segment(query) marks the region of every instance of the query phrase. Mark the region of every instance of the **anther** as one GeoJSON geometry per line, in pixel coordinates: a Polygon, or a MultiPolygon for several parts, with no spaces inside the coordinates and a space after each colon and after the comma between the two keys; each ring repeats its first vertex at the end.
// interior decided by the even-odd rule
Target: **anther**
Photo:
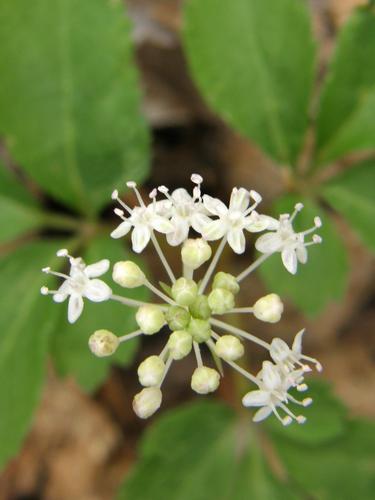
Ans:
{"type": "Polygon", "coordinates": [[[127,187],[134,189],[138,186],[137,185],[136,182],[132,181],[129,181],[126,183],[127,187]]]}
{"type": "Polygon", "coordinates": [[[304,424],[306,421],[307,420],[305,416],[300,415],[296,417],[296,422],[297,420],[298,424],[304,424]]]}
{"type": "Polygon", "coordinates": [[[113,200],[117,200],[119,196],[118,189],[117,191],[116,189],[112,192],[111,197],[113,200]]]}
{"type": "Polygon", "coordinates": [[[316,228],[320,228],[322,226],[322,222],[320,218],[321,217],[316,216],[314,219],[314,224],[316,228]]]}
{"type": "Polygon", "coordinates": [[[57,256],[60,257],[66,257],[70,254],[68,254],[68,250],[64,248],[59,250],[56,253],[57,256]]]}
{"type": "Polygon", "coordinates": [[[282,419],[282,424],[285,426],[287,426],[291,424],[292,422],[292,417],[288,416],[287,416],[282,419]]]}
{"type": "Polygon", "coordinates": [[[305,408],[306,407],[312,404],[313,400],[312,398],[305,398],[304,400],[303,398],[302,404],[305,408]]]}
{"type": "Polygon", "coordinates": [[[40,293],[43,295],[47,295],[49,294],[49,290],[48,287],[44,286],[42,286],[40,290],[40,293]]]}
{"type": "Polygon", "coordinates": [[[250,193],[250,197],[254,200],[256,204],[258,204],[262,201],[262,197],[259,193],[254,190],[250,190],[249,195],[250,193]]]}
{"type": "Polygon", "coordinates": [[[203,181],[203,179],[201,175],[197,174],[192,174],[191,177],[191,181],[196,184],[201,184],[203,181]]]}

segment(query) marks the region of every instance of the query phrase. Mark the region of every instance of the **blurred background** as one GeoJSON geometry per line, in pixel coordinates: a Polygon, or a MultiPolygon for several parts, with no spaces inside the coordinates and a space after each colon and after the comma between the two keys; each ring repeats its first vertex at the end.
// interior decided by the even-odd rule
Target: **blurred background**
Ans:
{"type": "MultiPolygon", "coordinates": [[[[356,0],[184,0],[79,0],[34,0],[0,0],[0,352],[0,464],[0,499],[107,500],[114,498],[134,500],[181,500],[364,499],[375,498],[375,429],[374,312],[375,120],[375,13],[371,2],[356,0]],[[39,295],[40,286],[49,282],[39,269],[48,265],[57,269],[56,249],[67,247],[90,263],[105,257],[116,261],[133,255],[128,240],[111,240],[109,234],[118,223],[110,196],[115,186],[130,205],[137,201],[125,188],[125,180],[137,180],[145,197],[157,185],[191,188],[192,172],[204,176],[204,192],[227,200],[233,185],[255,190],[263,194],[262,214],[286,211],[301,199],[307,208],[299,224],[306,229],[316,214],[322,215],[324,244],[311,250],[310,261],[296,277],[289,277],[276,258],[244,285],[239,300],[244,307],[271,290],[282,295],[286,313],[276,326],[249,319],[242,327],[268,340],[278,335],[289,342],[301,328],[307,327],[305,352],[321,360],[325,370],[312,385],[314,406],[303,429],[277,429],[273,422],[253,428],[250,415],[236,417],[240,399],[234,378],[228,370],[217,393],[205,403],[190,388],[190,377],[196,361],[190,356],[173,367],[165,383],[163,404],[159,414],[148,421],[139,420],[132,411],[132,398],[139,389],[136,370],[142,359],[163,349],[163,337],[157,336],[122,346],[115,359],[95,359],[87,349],[87,338],[98,328],[112,329],[118,336],[132,330],[134,313],[116,304],[88,304],[81,319],[73,327],[66,322],[66,304],[58,305],[39,295]]],[[[225,269],[238,274],[254,256],[252,238],[245,254],[238,256],[227,250],[222,257],[225,269]]],[[[155,254],[149,246],[140,258],[155,282],[166,279],[155,254]]],[[[259,369],[263,354],[251,347],[246,354],[254,373],[259,369]]],[[[162,244],[170,262],[178,270],[179,252],[162,244]]],[[[144,299],[144,291],[133,296],[144,299]]]]}

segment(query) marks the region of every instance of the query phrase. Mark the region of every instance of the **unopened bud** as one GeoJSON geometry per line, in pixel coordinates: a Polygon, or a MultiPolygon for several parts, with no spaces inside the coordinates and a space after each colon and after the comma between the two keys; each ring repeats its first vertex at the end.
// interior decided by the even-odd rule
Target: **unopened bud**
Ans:
{"type": "Polygon", "coordinates": [[[104,357],[112,355],[116,351],[119,344],[120,343],[118,337],[111,332],[105,329],[101,329],[96,331],[90,336],[88,344],[90,349],[92,353],[99,357],[104,357]]]}
{"type": "Polygon", "coordinates": [[[188,325],[190,320],[190,316],[189,312],[185,309],[181,307],[177,306],[170,306],[165,314],[165,318],[167,322],[169,327],[172,331],[181,330],[185,329],[188,325]]]}
{"type": "Polygon", "coordinates": [[[212,311],[216,314],[223,314],[233,308],[235,304],[234,299],[234,295],[229,291],[225,289],[221,288],[216,288],[208,295],[208,303],[212,311]]]}
{"type": "Polygon", "coordinates": [[[143,389],[140,393],[136,394],[133,400],[133,409],[137,416],[143,419],[149,418],[151,416],[159,409],[162,401],[162,393],[159,387],[148,387],[143,389]]]}
{"type": "Polygon", "coordinates": [[[192,348],[192,336],[187,332],[183,330],[178,331],[174,331],[170,336],[168,342],[168,348],[170,354],[174,360],[179,360],[183,358],[189,354],[192,348]]]}
{"type": "Polygon", "coordinates": [[[198,287],[196,283],[192,280],[181,277],[173,284],[172,289],[172,296],[177,303],[182,306],[190,306],[195,300],[197,296],[198,291],[198,287]]]}
{"type": "Polygon", "coordinates": [[[195,300],[193,304],[189,306],[189,310],[191,314],[194,318],[203,319],[209,319],[211,315],[212,312],[210,307],[208,303],[208,299],[207,296],[203,295],[199,295],[195,300]]]}
{"type": "Polygon", "coordinates": [[[144,305],[139,308],[136,314],[136,321],[143,333],[147,335],[151,335],[157,333],[162,328],[165,323],[164,315],[161,309],[157,305],[147,304],[149,305],[144,305]]]}
{"type": "Polygon", "coordinates": [[[188,331],[192,336],[194,340],[199,343],[205,342],[210,339],[211,333],[211,329],[210,325],[208,321],[195,318],[192,318],[190,322],[188,327],[188,331]]]}
{"type": "Polygon", "coordinates": [[[277,294],[272,293],[263,297],[256,301],[253,307],[253,311],[256,318],[262,321],[271,323],[275,323],[279,321],[283,312],[284,307],[282,302],[280,298],[277,294]]]}
{"type": "Polygon", "coordinates": [[[154,355],[145,359],[139,366],[137,371],[140,383],[145,387],[150,387],[158,385],[161,381],[163,377],[165,368],[165,364],[159,356],[154,355]]]}
{"type": "Polygon", "coordinates": [[[213,392],[218,388],[220,381],[220,376],[218,372],[214,369],[207,367],[197,367],[192,375],[191,384],[191,388],[199,394],[207,394],[213,392]]]}
{"type": "Polygon", "coordinates": [[[197,269],[204,263],[210,259],[212,254],[212,250],[210,246],[206,241],[201,238],[195,239],[187,239],[183,245],[181,252],[182,260],[185,265],[193,270],[197,269]]]}
{"type": "Polygon", "coordinates": [[[218,356],[223,359],[227,361],[234,361],[238,359],[243,356],[244,352],[244,348],[242,344],[239,339],[231,335],[224,335],[216,342],[215,347],[215,351],[218,356]]]}
{"type": "Polygon", "coordinates": [[[131,261],[120,261],[115,264],[113,270],[112,277],[115,282],[123,287],[128,288],[135,288],[140,286],[144,284],[146,280],[145,275],[138,265],[131,261]]]}
{"type": "Polygon", "coordinates": [[[227,290],[233,294],[234,295],[235,295],[239,292],[240,288],[239,284],[234,276],[228,273],[222,272],[220,271],[215,275],[212,286],[213,289],[219,288],[227,290]]]}

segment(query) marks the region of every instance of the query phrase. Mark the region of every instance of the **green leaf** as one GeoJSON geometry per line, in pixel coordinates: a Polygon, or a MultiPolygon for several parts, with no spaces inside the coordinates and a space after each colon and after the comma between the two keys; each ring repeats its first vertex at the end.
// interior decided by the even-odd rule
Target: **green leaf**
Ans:
{"type": "Polygon", "coordinates": [[[311,497],[318,500],[330,500],[334,499],[349,500],[356,498],[363,500],[373,500],[375,485],[375,425],[369,422],[361,421],[348,422],[347,432],[338,439],[319,446],[311,446],[301,445],[288,440],[280,435],[273,439],[280,457],[284,466],[297,484],[309,492],[311,497]]]}
{"type": "Polygon", "coordinates": [[[124,7],[121,1],[87,0],[76,1],[70,0],[14,0],[0,3],[0,23],[2,27],[0,38],[0,130],[4,135],[12,157],[52,196],[78,210],[87,213],[98,211],[109,198],[112,189],[125,179],[142,180],[148,170],[148,138],[145,122],[140,113],[140,100],[138,80],[133,59],[130,21],[124,16],[124,7]]]}
{"type": "Polygon", "coordinates": [[[184,41],[193,76],[209,105],[231,125],[247,137],[253,140],[270,155],[278,161],[289,164],[294,164],[300,151],[307,125],[307,115],[315,68],[315,43],[312,36],[309,13],[301,0],[188,0],[185,5],[184,41]]]}
{"type": "Polygon", "coordinates": [[[339,300],[345,291],[346,285],[348,266],[346,249],[335,227],[325,212],[310,200],[288,195],[279,200],[275,204],[273,212],[278,214],[292,211],[296,201],[302,201],[305,207],[297,216],[293,226],[298,230],[304,230],[312,227],[314,216],[320,216],[324,225],[317,232],[323,237],[323,243],[308,248],[309,261],[305,264],[299,264],[297,274],[292,276],[282,265],[280,254],[276,253],[260,266],[259,271],[267,287],[271,291],[290,298],[300,309],[310,316],[317,315],[331,300],[339,300]]]}
{"type": "Polygon", "coordinates": [[[354,167],[346,171],[333,179],[323,187],[322,194],[325,199],[340,213],[346,218],[365,244],[375,253],[375,234],[374,230],[375,210],[375,161],[369,161],[354,167]]]}
{"type": "MultiPolygon", "coordinates": [[[[291,425],[287,427],[280,426],[280,422],[274,418],[266,420],[266,425],[272,435],[276,435],[302,445],[318,446],[326,442],[335,440],[339,436],[343,435],[347,431],[346,410],[342,403],[332,395],[330,388],[326,383],[315,381],[308,381],[309,387],[308,397],[312,397],[314,401],[312,405],[306,408],[302,408],[302,414],[307,417],[307,421],[305,425],[291,425]]],[[[298,392],[293,396],[299,400],[303,399],[304,395],[298,392]]],[[[298,413],[299,408],[291,404],[292,410],[298,413]]]]}
{"type": "Polygon", "coordinates": [[[373,119],[375,112],[375,65],[371,63],[375,58],[375,9],[363,8],[356,11],[343,28],[338,38],[336,49],[322,93],[320,110],[317,122],[317,161],[321,164],[334,160],[349,152],[367,149],[375,149],[375,123],[373,119]]]}
{"type": "Polygon", "coordinates": [[[217,403],[207,402],[197,403],[170,412],[157,420],[153,426],[147,431],[142,442],[139,460],[117,496],[119,500],[240,500],[249,498],[277,500],[288,500],[293,497],[286,488],[273,477],[260,453],[257,437],[251,433],[251,424],[249,419],[238,421],[232,411],[217,403]]]}
{"type": "Polygon", "coordinates": [[[0,163],[0,244],[10,240],[40,226],[42,221],[42,215],[36,202],[28,192],[16,178],[14,174],[6,169],[2,163],[0,163]]]}
{"type": "MultiPolygon", "coordinates": [[[[59,326],[54,333],[52,340],[52,353],[56,367],[60,375],[65,376],[73,375],[84,390],[91,391],[95,390],[106,378],[111,365],[115,363],[126,366],[131,362],[138,347],[137,339],[131,340],[121,345],[112,357],[99,358],[94,356],[88,348],[88,339],[95,330],[102,329],[107,329],[119,336],[124,335],[136,329],[135,316],[136,309],[130,308],[113,301],[108,301],[96,304],[86,300],[82,315],[74,325],[68,324],[66,304],[56,304],[55,307],[61,307],[63,316],[59,326]]],[[[104,236],[93,240],[84,256],[84,260],[89,264],[105,258],[109,258],[112,266],[116,261],[130,259],[141,265],[140,260],[127,252],[120,241],[104,236]]],[[[147,300],[148,294],[144,288],[129,290],[120,287],[112,282],[110,271],[102,278],[112,289],[113,293],[141,300],[147,300]]]]}
{"type": "Polygon", "coordinates": [[[54,266],[56,258],[54,250],[57,243],[43,242],[31,243],[0,259],[0,294],[1,298],[0,315],[0,374],[1,386],[0,409],[0,465],[4,463],[16,454],[28,429],[33,413],[38,402],[43,382],[49,334],[55,326],[58,319],[55,308],[49,299],[40,295],[40,286],[46,282],[46,276],[41,272],[41,268],[47,265],[54,266]]]}

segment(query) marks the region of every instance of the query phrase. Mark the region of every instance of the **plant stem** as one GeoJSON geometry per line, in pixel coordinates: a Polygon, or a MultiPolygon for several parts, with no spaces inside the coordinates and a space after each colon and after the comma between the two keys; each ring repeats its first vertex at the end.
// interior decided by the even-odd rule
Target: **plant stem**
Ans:
{"type": "Polygon", "coordinates": [[[212,274],[216,267],[220,257],[224,249],[227,240],[226,237],[223,237],[209,266],[203,279],[202,280],[199,290],[199,294],[203,293],[207,285],[212,274]]]}
{"type": "Polygon", "coordinates": [[[247,268],[243,271],[236,277],[237,281],[238,282],[242,281],[245,278],[251,273],[260,265],[270,256],[273,254],[271,253],[266,253],[268,254],[263,254],[256,260],[247,268]]]}

